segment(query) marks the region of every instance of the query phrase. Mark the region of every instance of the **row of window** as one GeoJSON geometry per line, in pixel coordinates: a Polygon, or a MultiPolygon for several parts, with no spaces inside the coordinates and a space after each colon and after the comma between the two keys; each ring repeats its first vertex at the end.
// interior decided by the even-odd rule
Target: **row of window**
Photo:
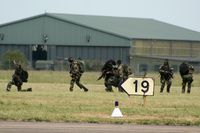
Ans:
{"type": "MultiPolygon", "coordinates": [[[[139,72],[147,71],[151,70],[149,71],[159,71],[159,67],[162,65],[154,65],[153,67],[148,65],[149,64],[140,64],[139,67],[139,72]]],[[[177,72],[178,70],[178,66],[176,65],[171,65],[171,67],[172,67],[174,72],[177,72]]]]}

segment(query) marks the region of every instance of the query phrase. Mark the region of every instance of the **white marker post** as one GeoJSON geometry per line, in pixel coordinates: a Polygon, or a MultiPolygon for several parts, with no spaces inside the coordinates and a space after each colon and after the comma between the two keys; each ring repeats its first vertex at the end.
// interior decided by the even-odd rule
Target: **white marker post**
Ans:
{"type": "Polygon", "coordinates": [[[143,96],[143,104],[145,107],[146,101],[146,96],[152,96],[154,95],[154,91],[155,85],[154,87],[154,82],[153,78],[149,78],[147,77],[143,78],[135,77],[131,77],[127,79],[121,86],[126,93],[130,96],[132,95],[136,95],[143,96]]]}
{"type": "Polygon", "coordinates": [[[115,107],[111,115],[111,117],[123,117],[123,116],[119,108],[119,104],[118,101],[115,101],[115,107]]]}

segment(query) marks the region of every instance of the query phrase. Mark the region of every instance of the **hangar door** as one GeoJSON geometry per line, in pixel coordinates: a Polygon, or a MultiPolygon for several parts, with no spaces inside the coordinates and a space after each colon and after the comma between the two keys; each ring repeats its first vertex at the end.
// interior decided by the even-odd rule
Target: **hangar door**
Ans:
{"type": "Polygon", "coordinates": [[[32,64],[35,69],[36,63],[38,61],[45,60],[43,61],[47,60],[47,46],[43,45],[33,45],[32,48],[32,63],[34,64],[32,64]]]}

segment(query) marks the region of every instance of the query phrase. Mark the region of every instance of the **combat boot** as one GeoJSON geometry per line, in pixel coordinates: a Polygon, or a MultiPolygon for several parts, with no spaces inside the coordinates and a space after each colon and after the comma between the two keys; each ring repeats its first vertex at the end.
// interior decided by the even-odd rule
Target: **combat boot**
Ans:
{"type": "Polygon", "coordinates": [[[182,88],[182,93],[185,93],[185,87],[187,86],[183,85],[182,88]]]}
{"type": "Polygon", "coordinates": [[[17,86],[18,93],[19,91],[23,91],[21,89],[21,86],[17,86]]]}
{"type": "Polygon", "coordinates": [[[81,89],[84,89],[84,92],[87,92],[89,90],[84,86],[82,85],[81,89]]]}
{"type": "Polygon", "coordinates": [[[86,87],[79,82],[76,82],[77,86],[81,89],[84,89],[85,92],[89,91],[88,90],[86,87]]]}
{"type": "Polygon", "coordinates": [[[7,86],[6,91],[10,91],[12,84],[12,82],[9,82],[7,86]]]}
{"type": "Polygon", "coordinates": [[[124,90],[120,87],[118,87],[118,92],[124,92],[124,90]]]}
{"type": "Polygon", "coordinates": [[[29,88],[26,90],[32,92],[32,88],[29,88]]]}
{"type": "Polygon", "coordinates": [[[6,88],[6,91],[10,91],[10,89],[8,88],[6,88]]]}
{"type": "Polygon", "coordinates": [[[188,87],[187,92],[189,95],[191,91],[191,83],[188,83],[188,87]]]}
{"type": "Polygon", "coordinates": [[[73,90],[74,84],[75,83],[71,81],[69,90],[70,90],[71,93],[73,90]]]}
{"type": "Polygon", "coordinates": [[[104,91],[109,92],[113,92],[112,87],[110,88],[108,87],[104,89],[106,90],[104,91]]]}
{"type": "Polygon", "coordinates": [[[160,89],[160,93],[163,93],[165,86],[165,79],[161,78],[160,79],[161,86],[160,89]]]}
{"type": "Polygon", "coordinates": [[[89,90],[86,88],[84,88],[84,92],[87,92],[89,90]]]}
{"type": "Polygon", "coordinates": [[[73,90],[74,89],[70,87],[69,91],[70,90],[71,93],[73,90]]]}
{"type": "Polygon", "coordinates": [[[170,86],[167,86],[167,93],[170,93],[170,86]]]}
{"type": "Polygon", "coordinates": [[[165,83],[163,83],[161,84],[160,93],[163,93],[165,85],[165,83]]]}

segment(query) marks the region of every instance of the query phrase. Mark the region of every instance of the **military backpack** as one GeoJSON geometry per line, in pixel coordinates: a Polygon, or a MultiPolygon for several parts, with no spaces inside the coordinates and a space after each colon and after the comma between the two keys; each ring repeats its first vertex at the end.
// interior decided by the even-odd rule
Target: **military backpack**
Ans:
{"type": "Polygon", "coordinates": [[[27,82],[28,80],[28,72],[24,70],[22,70],[20,77],[23,82],[27,82]]]}

